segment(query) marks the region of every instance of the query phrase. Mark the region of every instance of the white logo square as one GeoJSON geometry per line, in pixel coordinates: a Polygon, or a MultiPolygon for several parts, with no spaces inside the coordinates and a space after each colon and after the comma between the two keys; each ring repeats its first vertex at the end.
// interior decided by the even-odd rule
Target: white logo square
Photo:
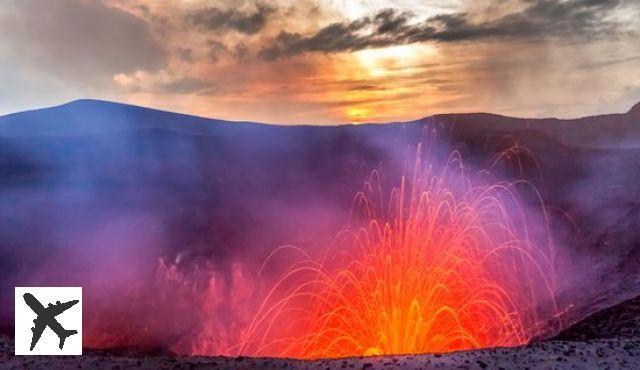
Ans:
{"type": "Polygon", "coordinates": [[[15,287],[15,355],[82,355],[82,287],[15,287]]]}

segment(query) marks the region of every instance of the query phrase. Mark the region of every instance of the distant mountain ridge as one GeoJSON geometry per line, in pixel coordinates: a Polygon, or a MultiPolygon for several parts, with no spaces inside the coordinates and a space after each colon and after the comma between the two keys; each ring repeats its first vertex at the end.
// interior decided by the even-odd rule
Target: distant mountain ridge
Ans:
{"type": "MultiPolygon", "coordinates": [[[[288,127],[301,127],[301,125],[275,125],[244,121],[230,121],[172,112],[126,104],[100,100],[82,99],[57,106],[21,112],[0,116],[0,136],[86,135],[125,130],[136,130],[153,129],[172,130],[199,135],[213,134],[220,126],[229,129],[249,126],[288,127]]],[[[426,122],[434,122],[448,126],[464,126],[465,132],[482,130],[494,132],[520,130],[533,130],[540,131],[569,145],[602,147],[619,146],[636,148],[640,143],[640,116],[640,102],[625,113],[609,114],[570,119],[542,118],[519,118],[487,113],[438,114],[416,120],[392,123],[402,125],[426,122]]],[[[334,126],[303,126],[322,130],[334,126]]]]}
{"type": "Polygon", "coordinates": [[[0,116],[0,135],[20,136],[29,135],[71,135],[94,134],[121,130],[153,128],[173,128],[194,129],[203,123],[211,123],[222,124],[234,122],[201,117],[126,104],[107,101],[83,99],[52,107],[32,110],[0,116]]]}

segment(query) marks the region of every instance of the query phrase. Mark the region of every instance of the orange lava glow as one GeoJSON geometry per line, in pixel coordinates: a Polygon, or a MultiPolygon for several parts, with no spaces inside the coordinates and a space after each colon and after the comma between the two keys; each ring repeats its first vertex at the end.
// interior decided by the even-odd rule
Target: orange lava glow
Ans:
{"type": "Polygon", "coordinates": [[[374,172],[364,191],[357,195],[353,209],[368,219],[363,226],[342,231],[332,248],[318,260],[307,256],[289,268],[279,281],[269,290],[253,321],[243,333],[242,343],[236,349],[239,354],[304,358],[329,358],[350,356],[447,352],[459,350],[524,344],[543,329],[540,305],[554,305],[549,246],[534,245],[516,195],[509,184],[475,185],[466,177],[459,156],[453,155],[443,170],[416,162],[410,176],[406,177],[385,198],[378,174],[374,172]]]}

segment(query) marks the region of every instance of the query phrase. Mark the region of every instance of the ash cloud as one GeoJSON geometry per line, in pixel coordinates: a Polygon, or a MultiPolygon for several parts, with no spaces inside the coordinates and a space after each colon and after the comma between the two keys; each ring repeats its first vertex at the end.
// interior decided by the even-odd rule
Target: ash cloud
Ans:
{"type": "Polygon", "coordinates": [[[399,12],[393,9],[385,9],[371,16],[349,21],[337,22],[323,28],[311,35],[282,31],[273,43],[263,48],[259,53],[263,58],[270,60],[310,52],[330,53],[360,50],[370,48],[426,42],[438,42],[445,43],[497,38],[520,39],[537,39],[549,37],[586,39],[617,35],[620,31],[616,22],[606,20],[612,13],[624,5],[637,7],[637,5],[620,0],[609,1],[603,0],[573,0],[561,2],[548,0],[528,0],[525,7],[518,11],[512,11],[496,19],[481,21],[475,21],[479,14],[461,12],[437,15],[420,22],[415,22],[415,15],[408,12],[399,12]]]}
{"type": "Polygon", "coordinates": [[[227,9],[225,10],[214,7],[201,9],[190,14],[188,18],[193,24],[211,31],[216,31],[233,30],[243,34],[252,35],[258,33],[266,26],[269,16],[273,13],[273,9],[267,6],[258,4],[256,12],[245,12],[234,9],[227,9]]]}

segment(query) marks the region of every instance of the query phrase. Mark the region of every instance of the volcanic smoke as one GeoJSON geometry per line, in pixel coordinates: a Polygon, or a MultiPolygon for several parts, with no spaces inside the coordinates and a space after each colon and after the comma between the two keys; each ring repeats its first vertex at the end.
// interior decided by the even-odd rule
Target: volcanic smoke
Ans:
{"type": "MultiPolygon", "coordinates": [[[[533,214],[524,204],[515,188],[521,183],[498,182],[486,173],[469,175],[458,152],[454,152],[443,161],[432,153],[423,153],[419,145],[415,159],[407,162],[398,182],[386,187],[380,171],[373,171],[363,189],[353,199],[350,224],[315,256],[309,251],[291,246],[278,247],[268,257],[257,274],[251,274],[242,263],[232,262],[232,286],[223,286],[221,277],[212,272],[205,286],[196,284],[172,265],[162,262],[159,272],[165,283],[173,284],[173,292],[161,295],[171,302],[159,302],[160,309],[166,305],[190,307],[192,316],[198,317],[198,328],[179,339],[172,347],[175,352],[192,355],[239,355],[289,357],[305,359],[398,354],[437,353],[468,349],[520,345],[556,329],[559,315],[554,296],[554,248],[544,218],[533,214]],[[274,279],[266,278],[264,272],[283,260],[288,267],[274,279]],[[286,259],[296,253],[296,260],[286,259]]],[[[89,340],[99,347],[114,345],[115,340],[89,340]]]]}

